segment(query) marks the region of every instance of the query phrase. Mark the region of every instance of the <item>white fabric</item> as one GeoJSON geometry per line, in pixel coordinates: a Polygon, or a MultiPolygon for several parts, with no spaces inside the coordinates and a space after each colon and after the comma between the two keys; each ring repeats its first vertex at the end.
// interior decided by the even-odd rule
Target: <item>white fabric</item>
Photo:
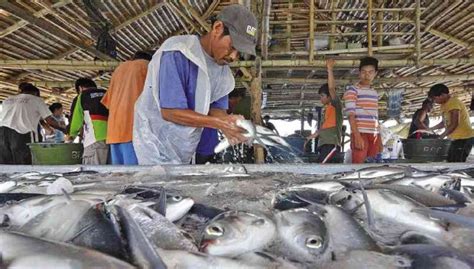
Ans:
{"type": "Polygon", "coordinates": [[[84,136],[83,140],[83,144],[84,148],[89,146],[97,142],[96,140],[94,128],[92,119],[90,116],[90,115],[89,111],[84,111],[84,115],[83,136],[84,136]]]}
{"type": "Polygon", "coordinates": [[[29,94],[18,94],[20,95],[13,96],[3,101],[3,107],[0,113],[0,126],[4,126],[13,129],[19,133],[24,134],[31,132],[37,133],[37,128],[40,119],[44,119],[52,114],[45,102],[39,97],[29,94]]]}
{"type": "Polygon", "coordinates": [[[159,97],[159,72],[161,55],[165,51],[179,51],[198,67],[197,85],[195,97],[195,112],[205,115],[209,112],[210,104],[225,96],[234,89],[235,83],[231,70],[228,66],[219,67],[215,62],[207,63],[198,36],[174,36],[166,40],[154,55],[148,67],[148,72],[143,91],[135,105],[135,112],[133,138],[133,145],[140,165],[158,164],[189,164],[200,139],[202,128],[197,128],[180,125],[162,119],[159,97]],[[211,77],[210,74],[220,68],[220,73],[219,77],[211,77]],[[213,79],[217,83],[210,83],[213,79]]]}

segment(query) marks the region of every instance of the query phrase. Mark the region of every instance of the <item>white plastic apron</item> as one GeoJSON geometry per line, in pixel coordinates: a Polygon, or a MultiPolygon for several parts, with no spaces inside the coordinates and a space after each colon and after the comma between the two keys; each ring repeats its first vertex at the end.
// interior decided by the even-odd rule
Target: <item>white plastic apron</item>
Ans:
{"type": "Polygon", "coordinates": [[[144,89],[135,105],[135,111],[133,137],[133,145],[140,165],[161,164],[189,164],[201,137],[202,128],[189,127],[167,121],[162,118],[159,99],[159,72],[161,55],[165,51],[179,51],[198,67],[197,83],[195,95],[195,112],[206,115],[208,114],[211,103],[223,97],[233,90],[235,86],[235,80],[229,67],[225,68],[220,79],[222,83],[219,87],[211,90],[210,80],[215,78],[209,78],[204,54],[198,37],[191,35],[172,37],[166,40],[155,54],[149,64],[144,89]]]}

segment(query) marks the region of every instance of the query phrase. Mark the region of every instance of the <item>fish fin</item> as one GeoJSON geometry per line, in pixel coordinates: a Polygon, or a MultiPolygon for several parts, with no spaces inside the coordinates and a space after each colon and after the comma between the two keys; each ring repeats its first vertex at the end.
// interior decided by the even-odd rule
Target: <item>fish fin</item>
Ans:
{"type": "Polygon", "coordinates": [[[456,190],[445,188],[441,188],[440,191],[442,195],[454,201],[458,204],[464,205],[466,203],[471,203],[470,199],[461,192],[456,190]]]}
{"type": "Polygon", "coordinates": [[[164,188],[163,187],[160,193],[160,197],[156,208],[158,210],[155,210],[163,216],[166,216],[166,205],[167,207],[166,198],[166,192],[164,188]]]}
{"type": "Polygon", "coordinates": [[[416,231],[407,231],[401,235],[400,238],[400,243],[403,244],[429,244],[433,245],[446,246],[446,243],[438,239],[425,234],[420,233],[416,231]]]}
{"type": "Polygon", "coordinates": [[[359,208],[363,206],[365,203],[366,202],[362,202],[355,207],[349,211],[347,213],[351,215],[351,216],[355,214],[359,208]]]}
{"type": "Polygon", "coordinates": [[[61,188],[61,190],[67,199],[69,201],[73,200],[72,199],[69,193],[67,193],[67,191],[63,188],[61,188]]]}
{"type": "Polygon", "coordinates": [[[373,228],[375,224],[374,221],[374,217],[368,197],[367,193],[364,188],[362,183],[360,183],[360,187],[364,201],[365,209],[366,207],[368,225],[371,229],[373,228]]]}
{"type": "Polygon", "coordinates": [[[411,210],[412,212],[416,212],[429,217],[432,218],[441,220],[448,223],[453,223],[469,228],[474,229],[474,218],[456,214],[448,212],[443,211],[433,210],[429,208],[416,208],[411,210]]]}

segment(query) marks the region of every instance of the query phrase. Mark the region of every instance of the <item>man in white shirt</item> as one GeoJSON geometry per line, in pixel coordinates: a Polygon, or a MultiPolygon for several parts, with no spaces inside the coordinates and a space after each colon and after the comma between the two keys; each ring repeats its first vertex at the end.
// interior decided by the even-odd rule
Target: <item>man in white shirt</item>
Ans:
{"type": "Polygon", "coordinates": [[[38,124],[41,119],[45,120],[49,125],[58,130],[65,131],[52,117],[51,112],[48,107],[40,97],[38,97],[39,89],[28,83],[22,83],[20,90],[20,94],[15,96],[10,97],[3,101],[3,108],[0,114],[0,164],[31,164],[31,154],[27,144],[37,141],[37,128],[38,124]]]}

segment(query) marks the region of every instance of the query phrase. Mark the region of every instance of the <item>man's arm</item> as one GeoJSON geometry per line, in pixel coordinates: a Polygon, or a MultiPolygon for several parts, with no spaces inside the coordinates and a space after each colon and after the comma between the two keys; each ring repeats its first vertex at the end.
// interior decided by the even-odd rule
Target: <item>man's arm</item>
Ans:
{"type": "Polygon", "coordinates": [[[335,78],[334,80],[333,68],[335,64],[335,60],[333,59],[327,59],[326,62],[328,77],[328,83],[329,93],[332,100],[336,100],[337,96],[336,93],[335,78]]]}
{"type": "Polygon", "coordinates": [[[60,123],[55,120],[52,116],[48,116],[48,117],[44,119],[48,125],[54,128],[55,129],[59,130],[64,133],[66,132],[66,128],[65,127],[60,125],[60,123]]]}
{"type": "Polygon", "coordinates": [[[161,108],[163,119],[178,124],[193,127],[204,127],[218,129],[222,131],[232,144],[243,142],[247,140],[242,133],[242,129],[235,125],[236,120],[243,118],[241,116],[233,115],[227,115],[224,110],[218,111],[221,109],[211,109],[209,117],[188,109],[169,109],[161,108]]]}
{"type": "Polygon", "coordinates": [[[82,94],[80,94],[77,99],[72,117],[69,133],[72,137],[74,137],[78,135],[83,125],[83,121],[84,113],[82,106],[81,100],[82,94]]]}
{"type": "Polygon", "coordinates": [[[449,135],[457,128],[459,124],[459,120],[460,110],[450,110],[449,113],[450,119],[449,124],[446,129],[440,136],[442,138],[443,138],[449,135]]]}
{"type": "Polygon", "coordinates": [[[431,131],[441,129],[445,127],[444,121],[441,121],[440,123],[430,128],[427,129],[431,131]]]}

